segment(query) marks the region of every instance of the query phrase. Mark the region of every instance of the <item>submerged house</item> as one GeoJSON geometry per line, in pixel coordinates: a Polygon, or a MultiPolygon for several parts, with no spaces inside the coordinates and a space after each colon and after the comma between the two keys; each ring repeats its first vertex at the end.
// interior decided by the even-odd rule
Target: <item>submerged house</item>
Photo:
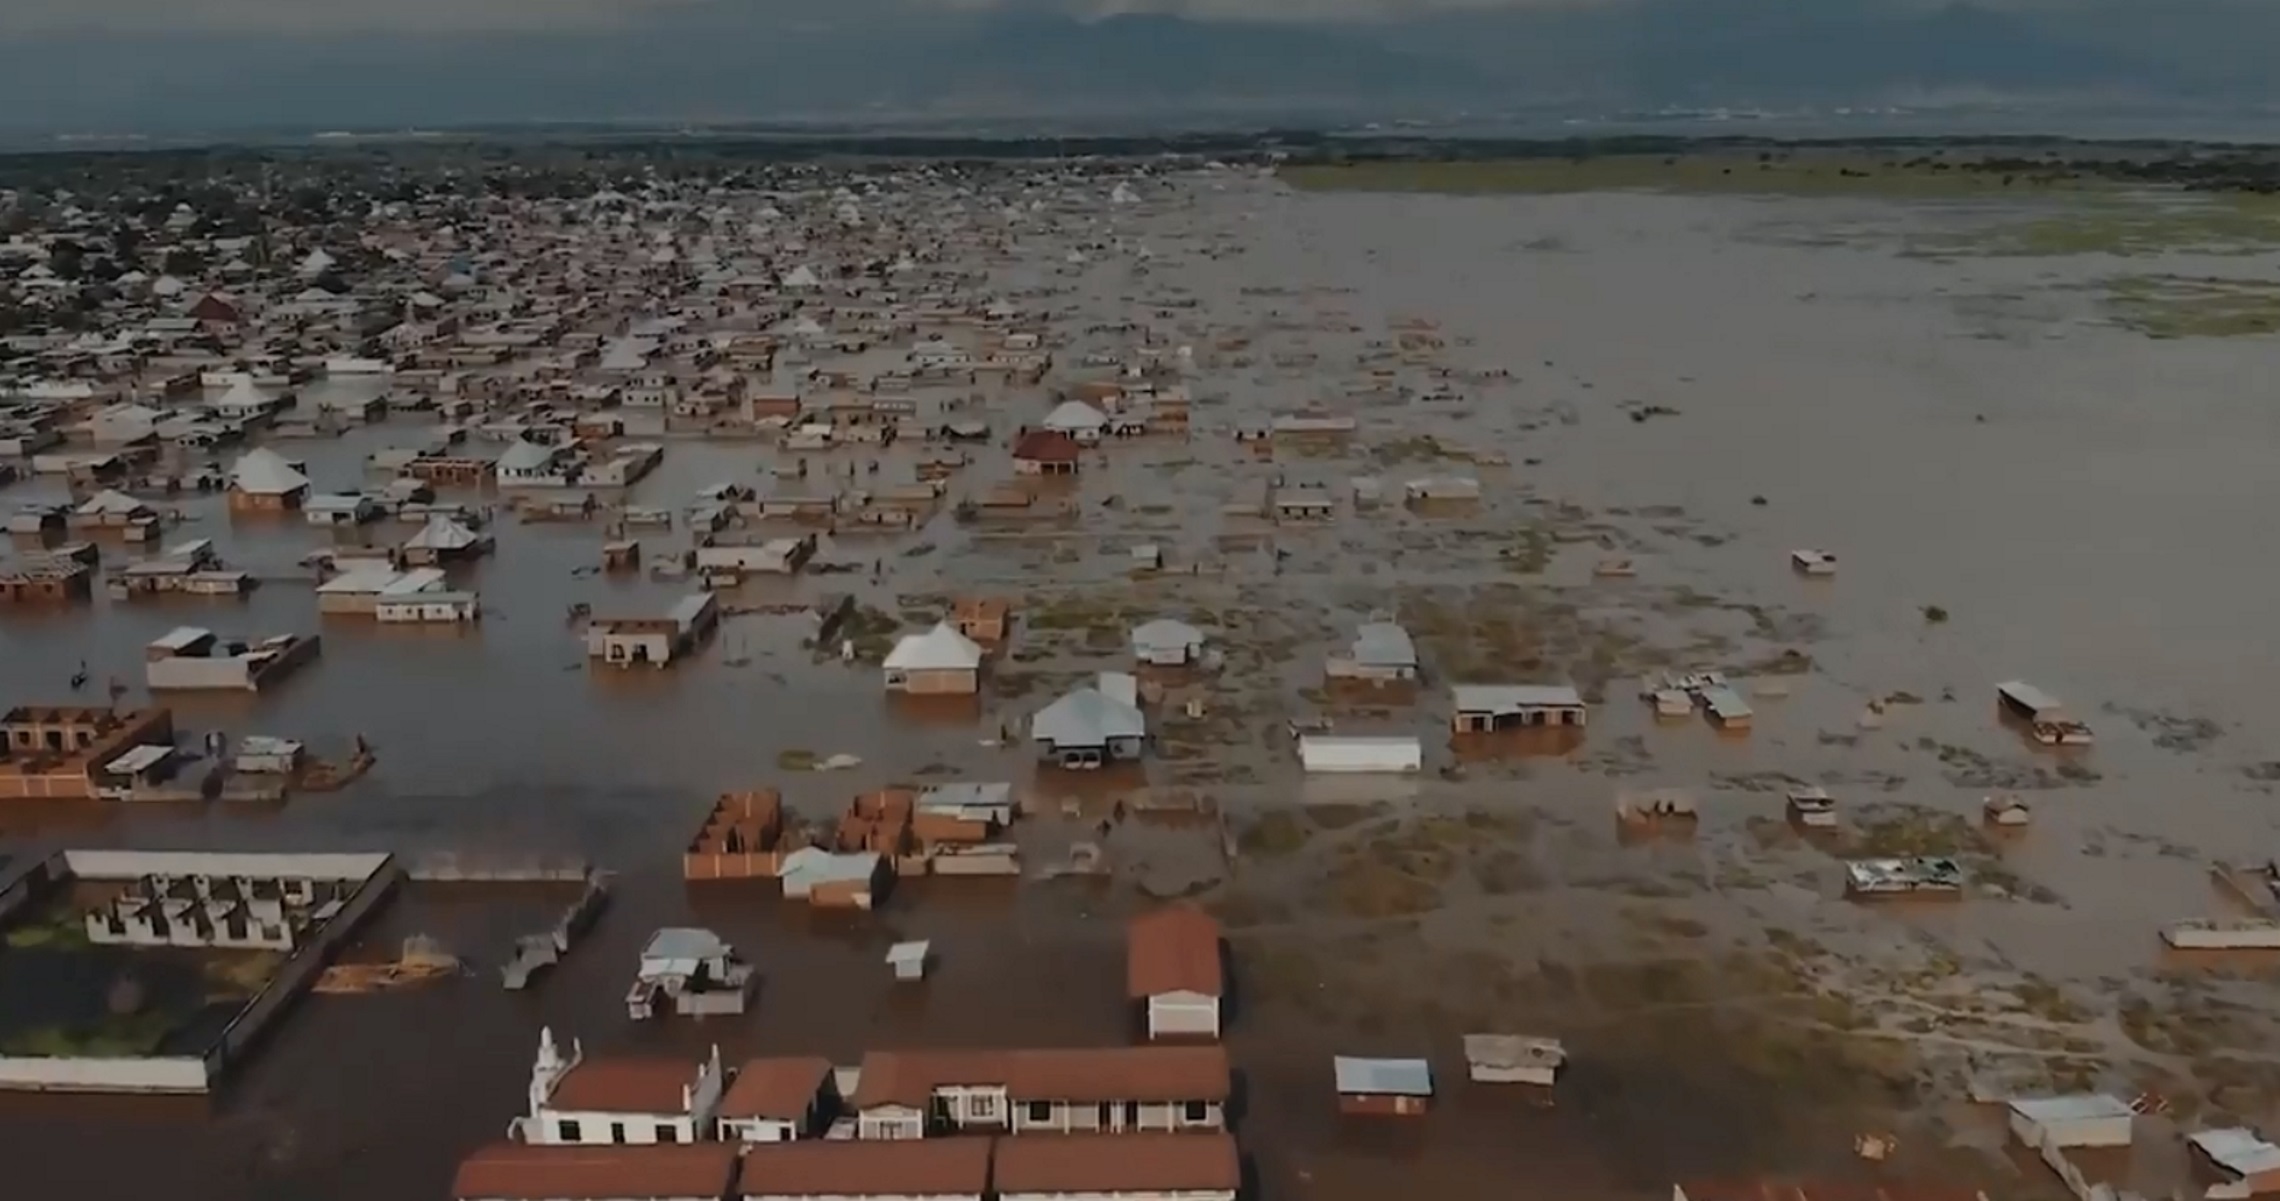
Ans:
{"type": "Polygon", "coordinates": [[[495,460],[494,467],[499,487],[568,487],[578,480],[579,456],[567,446],[545,445],[518,438],[495,460]]]}
{"type": "Polygon", "coordinates": [[[701,592],[681,599],[663,617],[594,619],[585,632],[590,660],[617,667],[666,666],[688,653],[719,624],[719,606],[713,593],[701,592]]]}
{"type": "Polygon", "coordinates": [[[300,508],[309,496],[313,487],[301,465],[288,461],[276,452],[264,447],[257,447],[243,454],[231,468],[228,504],[233,511],[256,512],[277,512],[300,508]]]}
{"type": "Polygon", "coordinates": [[[678,926],[656,931],[642,950],[637,975],[626,997],[629,1016],[637,1021],[654,1016],[661,1001],[670,1003],[675,1013],[685,1016],[741,1015],[755,980],[755,969],[712,931],[678,926]]]}
{"type": "Polygon", "coordinates": [[[1203,633],[1187,623],[1173,619],[1156,619],[1143,624],[1133,630],[1131,641],[1136,659],[1143,664],[1159,666],[1186,666],[1200,657],[1205,640],[1203,633]]]}
{"type": "Polygon", "coordinates": [[[175,629],[148,644],[145,655],[147,686],[152,690],[225,690],[254,691],[315,657],[320,644],[317,635],[278,635],[256,642],[221,638],[210,630],[186,626],[175,629]]]}
{"type": "Polygon", "coordinates": [[[1451,722],[1456,733],[1483,733],[1533,727],[1583,727],[1588,715],[1584,701],[1571,685],[1458,685],[1453,688],[1454,713],[1451,722]]]}
{"type": "Polygon", "coordinates": [[[423,528],[406,541],[403,547],[403,561],[412,565],[444,565],[472,560],[488,552],[492,545],[491,539],[446,514],[437,513],[430,516],[423,528]]]}
{"type": "Polygon", "coordinates": [[[1324,671],[1330,679],[1378,683],[1414,682],[1419,676],[1418,656],[1411,635],[1401,626],[1388,620],[1373,620],[1359,626],[1346,654],[1329,656],[1324,671]]]}
{"type": "Polygon", "coordinates": [[[1042,427],[1046,430],[1065,435],[1080,444],[1088,445],[1100,441],[1109,424],[1109,420],[1102,412],[1081,401],[1070,400],[1056,407],[1043,421],[1042,427]]]}
{"type": "Polygon", "coordinates": [[[969,695],[977,692],[984,653],[981,647],[945,620],[925,633],[901,638],[883,661],[884,682],[887,691],[916,695],[969,695]]]}
{"type": "Polygon", "coordinates": [[[1086,769],[1141,758],[1148,738],[1145,716],[1141,713],[1130,677],[1105,672],[1099,685],[1077,689],[1042,709],[1031,720],[1031,736],[1043,758],[1066,768],[1086,769]]]}
{"type": "Polygon", "coordinates": [[[1075,475],[1080,467],[1082,454],[1081,445],[1067,434],[1050,430],[1038,430],[1023,435],[1015,442],[1012,453],[1016,473],[1030,475],[1075,475]]]}

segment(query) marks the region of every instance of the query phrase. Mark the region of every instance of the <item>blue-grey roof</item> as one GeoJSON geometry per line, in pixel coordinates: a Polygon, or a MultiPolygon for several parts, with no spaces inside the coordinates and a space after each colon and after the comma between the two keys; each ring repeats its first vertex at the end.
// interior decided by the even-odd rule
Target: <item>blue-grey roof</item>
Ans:
{"type": "Polygon", "coordinates": [[[1396,1095],[1429,1097],[1434,1093],[1430,1063],[1422,1059],[1378,1059],[1338,1056],[1333,1058],[1337,1092],[1343,1094],[1396,1095]]]}
{"type": "Polygon", "coordinates": [[[1082,746],[1102,744],[1112,739],[1146,737],[1146,722],[1139,710],[1111,698],[1095,688],[1087,687],[1068,694],[1037,713],[1032,719],[1031,730],[1033,740],[1062,745],[1082,746]]]}
{"type": "Polygon", "coordinates": [[[1399,667],[1416,667],[1418,658],[1412,638],[1404,628],[1390,621],[1373,621],[1359,625],[1352,647],[1352,657],[1358,663],[1371,666],[1399,667]]]}

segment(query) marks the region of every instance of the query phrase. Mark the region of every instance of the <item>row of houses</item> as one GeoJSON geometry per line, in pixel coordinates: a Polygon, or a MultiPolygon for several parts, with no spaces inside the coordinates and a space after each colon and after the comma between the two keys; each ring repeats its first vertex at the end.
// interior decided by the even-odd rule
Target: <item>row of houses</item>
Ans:
{"type": "Polygon", "coordinates": [[[759,1059],[727,1071],[716,1049],[703,1061],[647,1057],[586,1057],[575,1039],[565,1052],[548,1029],[542,1033],[528,1086],[529,1109],[508,1130],[512,1140],[533,1145],[609,1145],[708,1141],[768,1143],[820,1139],[889,1142],[997,1133],[1030,1134],[1223,1131],[1232,1084],[1227,1054],[1217,1045],[946,1051],[873,1051],[849,1069],[812,1057],[759,1059]]]}
{"type": "Polygon", "coordinates": [[[1241,1157],[1233,1137],[1222,1133],[1133,1135],[1070,1135],[1054,1138],[963,1138],[883,1145],[848,1142],[808,1142],[739,1147],[723,1145],[552,1148],[502,1144],[480,1150],[462,1163],[452,1184],[455,1201],[989,1201],[1232,1201],[1244,1187],[1241,1157]]]}

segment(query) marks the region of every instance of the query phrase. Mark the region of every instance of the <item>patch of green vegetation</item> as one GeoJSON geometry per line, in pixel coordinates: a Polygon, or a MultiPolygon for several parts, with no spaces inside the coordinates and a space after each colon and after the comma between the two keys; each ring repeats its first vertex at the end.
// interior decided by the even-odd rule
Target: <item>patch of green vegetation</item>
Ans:
{"type": "Polygon", "coordinates": [[[1944,624],[1949,620],[1950,614],[1944,607],[1937,605],[1927,605],[1922,607],[1921,612],[1924,621],[1928,624],[1944,624]]]}
{"type": "Polygon", "coordinates": [[[5,945],[14,949],[48,948],[59,950],[73,950],[91,946],[83,923],[71,912],[60,912],[50,921],[20,925],[7,931],[5,945]]]}
{"type": "Polygon", "coordinates": [[[813,769],[819,760],[817,753],[805,748],[790,748],[777,753],[776,764],[781,771],[808,771],[813,769]]]}
{"type": "Polygon", "coordinates": [[[1948,857],[1990,852],[1990,847],[1982,830],[1967,817],[1924,808],[1907,806],[1877,806],[1863,815],[1847,843],[1846,854],[1857,857],[1948,857]]]}
{"type": "Polygon", "coordinates": [[[2120,325],[2153,338],[2214,337],[2253,337],[2280,333],[2280,283],[2265,280],[2145,275],[2120,277],[2107,281],[2106,308],[2120,325]]]}
{"type": "Polygon", "coordinates": [[[77,1027],[55,1025],[29,1028],[0,1039],[0,1054],[31,1057],[130,1058],[149,1056],[157,1051],[175,1027],[175,1018],[163,1013],[149,1012],[135,1014],[108,1016],[95,1024],[77,1027]]]}
{"type": "Polygon", "coordinates": [[[1970,169],[1969,164],[1925,156],[1904,159],[1860,153],[1770,152],[1669,155],[1608,155],[1487,161],[1398,161],[1291,166],[1278,171],[1278,178],[1300,190],[1483,194],[1516,193],[1555,194],[1614,190],[1807,196],[1840,195],[1904,198],[1935,198],[2066,193],[2109,187],[2100,181],[2076,176],[2062,169],[2005,172],[1970,169]]]}
{"type": "Polygon", "coordinates": [[[1911,252],[1938,258],[1963,255],[2043,257],[2101,254],[2129,256],[2185,252],[2212,254],[2254,254],[2280,246],[2280,198],[2243,195],[2218,198],[2139,196],[2083,205],[1972,230],[1928,235],[1911,240],[1911,252]]]}

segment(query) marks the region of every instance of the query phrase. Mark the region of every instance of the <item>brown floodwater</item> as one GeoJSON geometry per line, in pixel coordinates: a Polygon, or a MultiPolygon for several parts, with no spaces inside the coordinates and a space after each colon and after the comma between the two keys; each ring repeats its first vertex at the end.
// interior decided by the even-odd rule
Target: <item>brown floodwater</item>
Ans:
{"type": "MultiPolygon", "coordinates": [[[[542,1023],[596,1051],[721,1046],[725,1055],[1128,1039],[1118,923],[1144,882],[1200,887],[1235,935],[1243,1134],[1268,1197],[1498,1196],[1521,1172],[1584,1196],[1648,1196],[1676,1175],[1852,1171],[1852,1119],[1899,1121],[1932,1098],[1828,1079],[1722,1007],[1756,982],[1713,952],[1782,930],[1830,951],[1812,970],[1866,995],[1894,990],[1876,965],[1945,957],[1982,993],[2030,977],[2096,1003],[2154,983],[2160,923],[2216,911],[2209,861],[2263,856],[2274,831],[2265,623],[2276,575],[2254,549],[2280,494],[2268,347],[2254,340],[2153,341],[2100,323],[2079,294],[2109,263],[1901,256],[1889,231],[1979,217],[1838,201],[1621,197],[1304,196],[1226,172],[1102,215],[1124,249],[1066,264],[1070,240],[1105,241],[1086,217],[1028,235],[994,281],[1053,308],[1063,363],[1126,343],[1090,325],[1144,319],[1197,363],[1193,438],[1128,442],[1088,457],[1073,520],[960,524],[946,511],[919,532],[827,538],[824,556],[860,570],[742,587],[736,603],[810,602],[839,591],[914,620],[948,593],[1014,597],[1019,634],[973,713],[888,705],[873,670],[811,653],[801,617],[736,616],[693,662],[640,679],[590,673],[564,611],[659,612],[691,584],[597,575],[598,525],[498,523],[498,554],[456,574],[483,592],[481,629],[441,636],[319,616],[297,560],[327,535],[294,522],[233,521],[216,498],[189,498],[169,539],[213,537],[227,561],[271,580],[248,600],[112,604],[0,619],[0,705],[64,701],[75,665],[139,686],[142,645],[178,623],[242,634],[322,631],[322,658],[258,698],[177,701],[179,725],[301,737],[331,755],[362,734],[381,765],[353,788],[268,809],[0,809],[0,853],[30,843],[576,852],[620,873],[618,897],[589,942],[530,994],[500,991],[495,965],[568,898],[546,890],[416,887],[369,933],[362,954],[431,932],[475,965],[473,977],[388,996],[307,998],[211,1103],[0,1097],[0,1145],[25,1196],[129,1196],[159,1181],[184,1199],[440,1197],[459,1156],[506,1130],[542,1023]],[[1123,797],[1199,793],[1240,832],[1272,813],[1307,813],[1307,845],[1221,859],[1216,826],[1127,826],[1108,836],[1115,881],[926,882],[865,917],[812,915],[754,888],[683,886],[672,859],[716,791],[769,785],[816,818],[859,791],[918,776],[1016,780],[1047,812],[1022,834],[1039,863],[1123,797]],[[1063,779],[988,741],[1090,671],[1128,665],[1121,630],[1154,615],[1184,615],[1215,635],[1225,666],[1162,688],[1206,701],[1202,718],[1160,709],[1161,755],[1110,780],[1063,779]],[[2017,790],[2035,807],[2032,829],[1988,852],[2013,898],[1873,909],[1844,903],[1829,850],[1775,833],[1788,780],[1830,786],[1847,825],[1977,819],[1986,793],[2017,790]],[[619,1004],[640,941],[681,921],[714,927],[759,963],[765,986],[742,1020],[630,1027],[619,1004]],[[1569,679],[1597,699],[1582,744],[1448,746],[1446,683],[1569,679]],[[1433,1054],[1444,1095],[1422,1123],[1356,1127],[1333,1113],[1329,1054],[1433,1054]],[[1428,772],[1411,780],[1300,780],[1286,725],[1326,714],[1351,731],[1425,734],[1428,772]],[[1463,1084],[1458,1036],[1491,1027],[1562,1035],[1577,1055],[1553,1107],[1463,1084]],[[1418,637],[1430,681],[1411,698],[1324,693],[1319,666],[1373,610],[1395,611],[1418,637]],[[1633,682],[1659,666],[1728,668],[1757,711],[1747,736],[1655,719],[1633,682]],[[1445,880],[1425,847],[1398,870],[1433,887],[1390,909],[1373,845],[1385,823],[1469,815],[1484,839],[1445,880]],[[1994,720],[1993,685],[2034,680],[2098,728],[2095,748],[2058,757],[1994,720]],[[1692,838],[1626,846],[1611,817],[1618,790],[1688,788],[1703,812],[1692,838]],[[1353,438],[1258,459],[1231,427],[1302,407],[1353,413],[1353,438]],[[1331,487],[1340,518],[1301,527],[1245,515],[1274,480],[1331,487]],[[1403,480],[1447,472],[1480,477],[1479,503],[1427,512],[1401,506],[1403,480]],[[1720,966],[1685,985],[1610,986],[1590,965],[1679,959],[1720,966]],[[931,937],[942,965],[920,989],[893,987],[880,958],[901,937],[931,937]],[[1808,582],[1786,563],[1799,546],[1836,552],[1841,574],[1808,582]],[[845,772],[780,771],[785,751],[860,756],[845,772]],[[1401,353],[1395,323],[1429,319],[1443,348],[1401,353]],[[1128,550],[1156,542],[1175,571],[1134,579],[1128,550]],[[1353,513],[1348,480],[1382,476],[1386,503],[1353,513]],[[1508,467],[1451,460],[1455,446],[1503,454],[1508,467]],[[1594,577],[1610,554],[1633,559],[1636,578],[1594,577]]],[[[634,503],[680,509],[710,482],[760,483],[776,449],[675,438],[634,503]]],[[[359,485],[366,455],[423,434],[406,420],[280,446],[329,491],[359,485]]],[[[989,394],[995,440],[951,487],[954,498],[1004,477],[1006,433],[1050,407],[1042,389],[989,394]]],[[[906,479],[916,448],[815,455],[818,465],[882,458],[879,480],[906,479]]],[[[1906,1143],[1899,1169],[1948,1172],[1948,1132],[1906,1143]]],[[[1979,1031],[1927,1050],[2017,1067],[1979,1031]]],[[[2224,1101],[2241,1118],[2268,1116],[2269,1089],[2224,1101]]],[[[59,495],[41,479],[0,492],[9,504],[59,495]]]]}

